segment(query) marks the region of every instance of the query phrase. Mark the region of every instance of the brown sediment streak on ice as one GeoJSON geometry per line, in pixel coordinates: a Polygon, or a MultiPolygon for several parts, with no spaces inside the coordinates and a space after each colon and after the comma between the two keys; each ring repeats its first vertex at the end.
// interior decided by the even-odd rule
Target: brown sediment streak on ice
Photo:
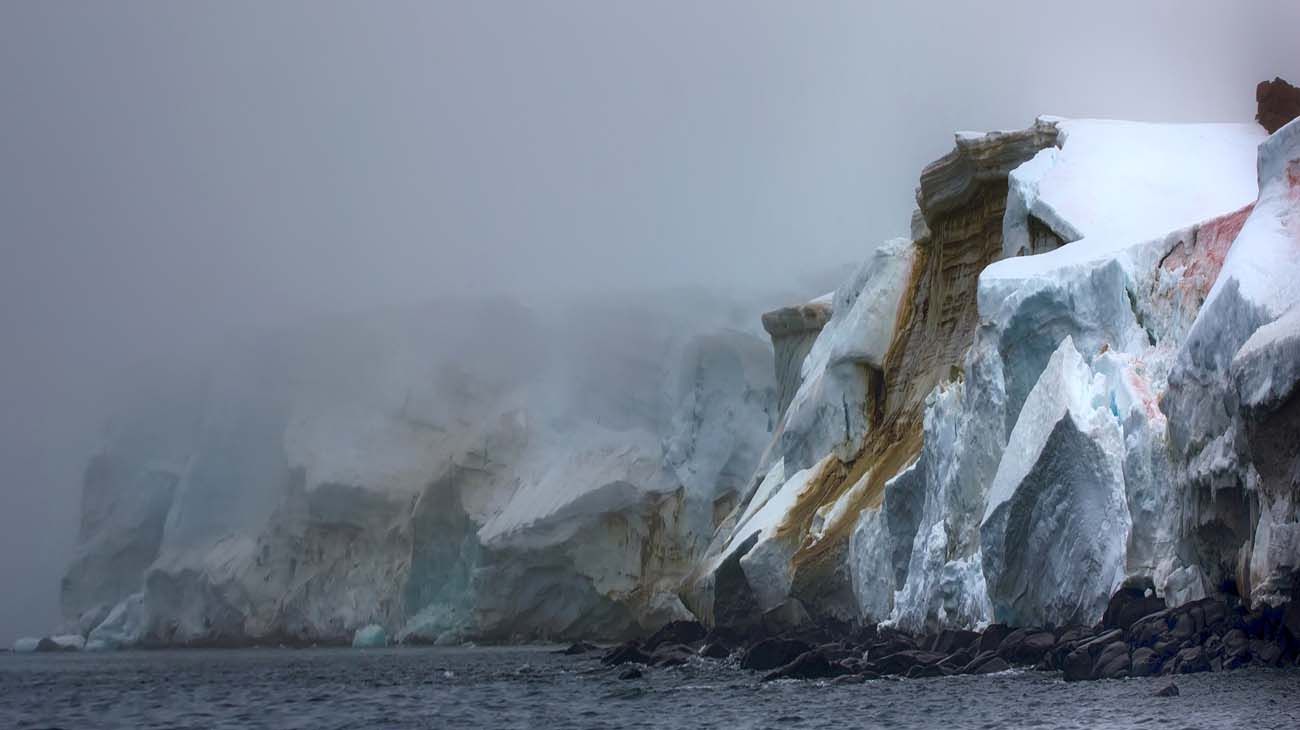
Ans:
{"type": "Polygon", "coordinates": [[[1027,130],[959,138],[955,150],[924,169],[916,198],[929,230],[929,236],[915,242],[916,257],[885,364],[876,402],[869,404],[872,427],[857,455],[845,463],[828,465],[805,489],[779,529],[779,535],[801,542],[793,560],[793,569],[821,564],[847,540],[861,511],[880,507],[886,483],[917,459],[922,449],[925,398],[936,386],[957,374],[978,324],[977,291],[979,272],[1001,257],[1003,219],[1007,202],[1009,172],[1041,150],[1058,142],[1055,124],[1040,120],[1027,130]],[[808,532],[819,509],[838,500],[865,476],[866,482],[853,501],[812,540],[808,532]]]}

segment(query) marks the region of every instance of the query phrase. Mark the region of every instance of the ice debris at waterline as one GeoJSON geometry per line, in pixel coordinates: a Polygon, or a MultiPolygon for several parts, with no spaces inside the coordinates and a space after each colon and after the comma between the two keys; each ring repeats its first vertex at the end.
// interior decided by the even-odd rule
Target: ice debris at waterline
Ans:
{"type": "Polygon", "coordinates": [[[371,624],[364,627],[357,629],[352,640],[352,647],[357,648],[381,648],[387,646],[387,636],[383,627],[377,624],[371,624]]]}
{"type": "MultiPolygon", "coordinates": [[[[1286,606],[1300,555],[1300,307],[1300,123],[1285,120],[1271,136],[1260,124],[1162,124],[1041,117],[1025,130],[957,135],[954,150],[922,170],[910,236],[879,245],[835,292],[764,315],[735,316],[736,302],[602,302],[549,311],[506,304],[382,313],[256,341],[210,364],[201,388],[186,377],[159,380],[121,412],[85,472],[79,554],[62,582],[66,628],[99,646],[347,643],[371,624],[398,643],[584,639],[624,640],[682,620],[747,637],[782,637],[808,626],[876,626],[889,637],[956,636],[993,626],[1039,628],[999,661],[1015,665],[1052,647],[1054,668],[1089,678],[1152,663],[1195,668],[1212,621],[1157,646],[1096,631],[1114,597],[1139,584],[1147,613],[1217,602],[1249,615],[1286,606]]],[[[961,650],[916,645],[908,671],[961,650]]],[[[973,648],[962,671],[1002,667],[973,648]]],[[[1251,658],[1268,658],[1260,638],[1243,628],[1251,658]]],[[[1206,649],[1226,667],[1240,660],[1240,636],[1232,653],[1206,649]]],[[[827,672],[821,660],[806,659],[799,673],[827,672]]],[[[1285,106],[1272,105],[1260,115],[1276,124],[1285,106]]]]}

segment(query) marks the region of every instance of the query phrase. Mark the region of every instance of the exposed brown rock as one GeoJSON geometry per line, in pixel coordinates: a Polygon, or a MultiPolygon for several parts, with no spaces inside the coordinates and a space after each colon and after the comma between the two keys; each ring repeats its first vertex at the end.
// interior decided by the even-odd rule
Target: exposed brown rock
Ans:
{"type": "Polygon", "coordinates": [[[1259,83],[1256,90],[1257,108],[1256,119],[1270,135],[1300,115],[1300,90],[1279,77],[1271,81],[1264,81],[1259,83]]]}

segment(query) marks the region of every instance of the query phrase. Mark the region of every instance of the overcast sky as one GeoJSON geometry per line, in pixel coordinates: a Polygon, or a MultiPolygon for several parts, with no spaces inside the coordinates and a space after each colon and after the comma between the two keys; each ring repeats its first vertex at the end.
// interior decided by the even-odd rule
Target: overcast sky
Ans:
{"type": "Polygon", "coordinates": [[[1300,80],[1300,2],[1188,2],[998,2],[908,3],[905,9],[867,2],[310,2],[32,2],[0,1],[0,541],[0,641],[48,630],[57,619],[57,584],[75,539],[80,473],[103,416],[103,396],[134,364],[211,341],[230,331],[284,323],[310,315],[412,302],[447,293],[507,292],[520,297],[691,283],[737,292],[818,275],[855,261],[880,239],[905,233],[919,168],[951,147],[953,130],[1025,127],[1038,113],[1182,121],[1252,119],[1254,83],[1277,74],[1300,80]]]}

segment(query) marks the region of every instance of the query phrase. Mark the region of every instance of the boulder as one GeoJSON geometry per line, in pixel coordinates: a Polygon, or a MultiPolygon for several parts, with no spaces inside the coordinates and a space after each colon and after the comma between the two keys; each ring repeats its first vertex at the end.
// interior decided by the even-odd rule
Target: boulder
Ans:
{"type": "Polygon", "coordinates": [[[694,649],[684,644],[666,644],[656,649],[651,655],[651,662],[654,666],[665,667],[678,666],[687,663],[696,653],[694,649]]]}
{"type": "Polygon", "coordinates": [[[913,649],[897,652],[881,658],[872,660],[872,664],[879,673],[887,675],[906,675],[914,666],[925,666],[936,665],[945,658],[942,654],[913,649]]]}
{"type": "Polygon", "coordinates": [[[643,678],[643,671],[639,668],[635,666],[628,666],[621,670],[618,675],[618,679],[623,680],[628,680],[643,678]]]}
{"type": "Polygon", "coordinates": [[[1191,646],[1180,651],[1174,659],[1170,668],[1173,674],[1182,674],[1211,671],[1209,657],[1201,646],[1191,646]]]}
{"type": "Polygon", "coordinates": [[[1166,606],[1163,599],[1155,595],[1154,583],[1148,575],[1137,578],[1130,578],[1112,595],[1102,619],[1103,627],[1107,629],[1119,628],[1127,630],[1140,619],[1164,610],[1166,606]]]}
{"type": "Polygon", "coordinates": [[[1138,677],[1155,676],[1160,670],[1161,658],[1150,647],[1142,647],[1133,651],[1131,655],[1131,667],[1130,672],[1131,676],[1138,677]]]}
{"type": "Polygon", "coordinates": [[[1265,666],[1277,666],[1279,663],[1283,654],[1282,648],[1275,642],[1266,640],[1256,639],[1250,641],[1250,653],[1255,661],[1265,666]]]}
{"type": "Polygon", "coordinates": [[[721,642],[714,641],[704,644],[699,651],[699,655],[706,658],[719,659],[724,659],[730,656],[732,652],[729,647],[721,642]]]}
{"type": "Polygon", "coordinates": [[[1179,696],[1180,692],[1176,684],[1169,682],[1154,692],[1152,696],[1161,697],[1174,697],[1179,696]]]}
{"type": "Polygon", "coordinates": [[[586,654],[598,650],[599,647],[589,642],[580,641],[572,644],[564,649],[558,651],[559,654],[572,656],[586,654]]]}
{"type": "Polygon", "coordinates": [[[1259,83],[1256,90],[1257,108],[1256,120],[1271,134],[1300,115],[1300,89],[1277,77],[1271,81],[1264,81],[1259,83]]]}
{"type": "Polygon", "coordinates": [[[1005,671],[1011,668],[1009,664],[1003,659],[995,654],[989,653],[985,653],[977,657],[962,669],[960,673],[969,674],[988,674],[1005,671]]]}
{"type": "Polygon", "coordinates": [[[838,676],[844,673],[843,668],[830,662],[820,651],[812,650],[802,654],[789,663],[763,676],[762,681],[766,682],[781,679],[820,679],[838,676]]]}
{"type": "Polygon", "coordinates": [[[1064,679],[1068,681],[1077,681],[1097,678],[1097,669],[1111,669],[1117,672],[1120,663],[1118,645],[1124,645],[1124,661],[1128,661],[1127,646],[1123,641],[1123,630],[1114,629],[1076,646],[1061,661],[1064,679]],[[1105,660],[1100,662],[1104,654],[1105,660]]]}
{"type": "Polygon", "coordinates": [[[601,661],[604,665],[615,666],[631,663],[650,665],[653,661],[651,656],[642,650],[638,642],[630,641],[610,649],[602,656],[601,661]]]}
{"type": "Polygon", "coordinates": [[[970,647],[978,642],[982,637],[978,632],[967,630],[950,628],[942,631],[933,637],[926,648],[931,651],[948,654],[970,647]]]}
{"type": "Polygon", "coordinates": [[[1050,632],[1020,629],[1010,634],[1002,643],[997,652],[999,656],[1012,664],[1025,665],[1031,665],[1040,661],[1056,644],[1056,636],[1050,632]]]}
{"type": "Polygon", "coordinates": [[[1133,623],[1129,630],[1129,637],[1136,646],[1154,646],[1157,642],[1167,638],[1170,627],[1170,620],[1173,616],[1173,611],[1165,610],[1145,616],[1133,623]]]}
{"type": "Polygon", "coordinates": [[[774,638],[763,640],[746,650],[739,665],[745,669],[757,671],[766,671],[787,665],[795,659],[814,648],[809,644],[800,640],[774,638]]]}
{"type": "Polygon", "coordinates": [[[1093,679],[1114,679],[1128,676],[1131,666],[1131,660],[1128,645],[1122,641],[1116,641],[1106,646],[1101,652],[1094,663],[1091,675],[1093,679]]]}
{"type": "Polygon", "coordinates": [[[913,666],[906,672],[905,676],[910,679],[941,677],[950,674],[943,667],[938,664],[932,664],[928,665],[918,664],[913,666]]]}
{"type": "Polygon", "coordinates": [[[991,651],[996,652],[1005,638],[1013,631],[1010,627],[1004,624],[991,624],[985,629],[977,643],[977,652],[982,653],[991,651]]]}
{"type": "Polygon", "coordinates": [[[660,646],[666,644],[692,644],[703,640],[709,632],[699,621],[678,620],[670,622],[662,627],[643,643],[643,649],[652,652],[660,646]]]}

